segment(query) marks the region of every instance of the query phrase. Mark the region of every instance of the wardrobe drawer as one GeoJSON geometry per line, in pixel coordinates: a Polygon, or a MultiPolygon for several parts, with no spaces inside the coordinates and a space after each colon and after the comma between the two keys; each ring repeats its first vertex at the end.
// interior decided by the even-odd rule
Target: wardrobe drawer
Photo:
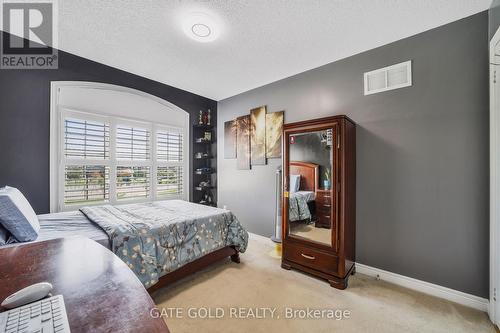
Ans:
{"type": "Polygon", "coordinates": [[[333,274],[337,274],[338,268],[338,260],[336,256],[301,245],[298,245],[287,243],[284,248],[284,253],[286,259],[311,268],[317,270],[322,271],[326,273],[333,274]]]}

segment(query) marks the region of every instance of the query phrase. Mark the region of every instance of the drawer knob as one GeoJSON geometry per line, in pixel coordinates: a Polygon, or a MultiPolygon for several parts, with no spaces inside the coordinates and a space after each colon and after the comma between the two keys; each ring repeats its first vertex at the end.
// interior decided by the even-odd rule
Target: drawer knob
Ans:
{"type": "Polygon", "coordinates": [[[310,260],[314,260],[315,258],[316,257],[312,256],[301,253],[301,255],[305,258],[310,260]]]}

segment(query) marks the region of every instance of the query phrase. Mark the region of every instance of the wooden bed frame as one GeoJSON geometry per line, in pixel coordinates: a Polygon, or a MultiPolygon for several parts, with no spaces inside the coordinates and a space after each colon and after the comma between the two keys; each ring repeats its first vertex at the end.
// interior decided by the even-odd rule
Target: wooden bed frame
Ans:
{"type": "Polygon", "coordinates": [[[319,165],[314,163],[295,161],[289,161],[289,175],[300,175],[300,185],[299,190],[304,191],[313,191],[316,193],[319,187],[319,165]]]}
{"type": "Polygon", "coordinates": [[[190,263],[186,264],[178,269],[171,272],[161,277],[157,283],[146,290],[150,293],[150,294],[159,289],[165,286],[169,285],[186,277],[207,267],[216,262],[228,257],[230,257],[232,261],[236,263],[240,263],[239,251],[233,246],[227,246],[203,256],[190,263]]]}

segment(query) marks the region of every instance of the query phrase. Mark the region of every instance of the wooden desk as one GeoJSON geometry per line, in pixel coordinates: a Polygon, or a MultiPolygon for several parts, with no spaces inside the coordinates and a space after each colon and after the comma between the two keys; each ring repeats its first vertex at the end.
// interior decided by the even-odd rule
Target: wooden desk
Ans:
{"type": "Polygon", "coordinates": [[[8,248],[0,249],[0,301],[16,291],[35,283],[46,281],[53,285],[52,295],[63,294],[71,332],[169,332],[165,322],[160,318],[152,318],[149,311],[156,306],[133,272],[117,257],[111,252],[92,240],[80,237],[72,237],[27,244],[8,248]]]}

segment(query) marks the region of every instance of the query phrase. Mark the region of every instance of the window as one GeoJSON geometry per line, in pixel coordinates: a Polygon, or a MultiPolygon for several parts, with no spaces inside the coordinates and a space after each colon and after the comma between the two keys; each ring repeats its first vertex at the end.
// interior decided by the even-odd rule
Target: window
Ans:
{"type": "Polygon", "coordinates": [[[162,197],[172,195],[178,195],[182,193],[183,185],[183,141],[182,134],[176,130],[158,129],[156,137],[157,167],[156,186],[157,196],[162,197]]]}
{"type": "Polygon", "coordinates": [[[185,198],[184,173],[187,169],[184,154],[184,129],[114,117],[104,117],[82,112],[63,110],[61,114],[62,136],[60,147],[60,157],[62,162],[59,169],[59,182],[60,186],[59,203],[60,210],[75,209],[80,206],[95,204],[135,202],[174,198],[185,198]]]}

